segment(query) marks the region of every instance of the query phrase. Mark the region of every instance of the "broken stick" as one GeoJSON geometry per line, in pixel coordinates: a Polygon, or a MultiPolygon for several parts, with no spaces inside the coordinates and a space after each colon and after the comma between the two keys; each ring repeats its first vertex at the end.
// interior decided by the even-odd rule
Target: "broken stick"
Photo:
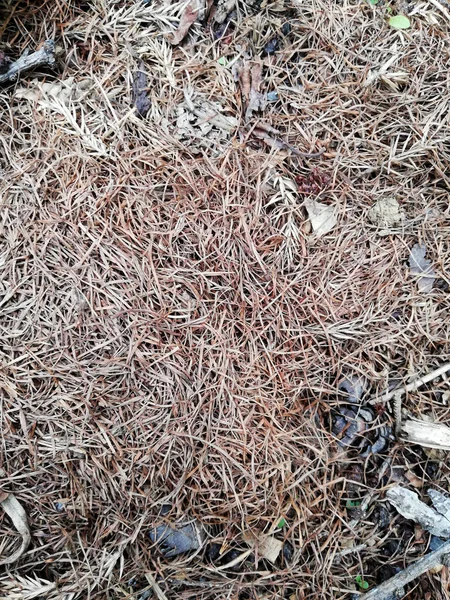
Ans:
{"type": "Polygon", "coordinates": [[[386,600],[393,597],[396,592],[421,575],[433,568],[441,564],[445,560],[445,556],[450,553],[450,541],[447,541],[437,550],[426,555],[419,559],[402,571],[378,586],[363,596],[361,600],[386,600]]]}
{"type": "Polygon", "coordinates": [[[0,83],[14,81],[23,72],[42,66],[53,65],[55,62],[55,44],[53,40],[47,40],[41,49],[31,54],[25,54],[17,60],[11,63],[7,72],[0,75],[0,83]]]}
{"type": "Polygon", "coordinates": [[[379,396],[376,394],[369,399],[369,404],[375,404],[381,402],[388,401],[395,397],[398,394],[405,395],[403,394],[418,390],[419,388],[450,371],[450,363],[445,363],[435,370],[422,377],[415,379],[414,381],[403,387],[397,388],[389,392],[387,390],[379,396]]]}

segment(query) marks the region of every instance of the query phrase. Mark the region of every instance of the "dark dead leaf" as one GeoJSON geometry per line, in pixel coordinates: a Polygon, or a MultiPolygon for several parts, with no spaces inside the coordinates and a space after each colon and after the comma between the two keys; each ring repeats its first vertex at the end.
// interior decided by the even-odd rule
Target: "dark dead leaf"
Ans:
{"type": "Polygon", "coordinates": [[[132,87],[133,93],[133,102],[136,107],[137,111],[141,116],[145,117],[149,111],[151,106],[151,102],[148,96],[148,84],[143,61],[140,61],[139,70],[134,74],[132,87]]]}
{"type": "Polygon", "coordinates": [[[201,527],[198,522],[194,521],[185,524],[175,525],[162,524],[150,531],[149,536],[152,541],[158,545],[160,550],[164,556],[169,558],[191,551],[199,549],[202,545],[201,527]]]}
{"type": "Polygon", "coordinates": [[[178,45],[184,38],[187,34],[190,28],[197,19],[199,12],[197,0],[194,0],[188,4],[182,16],[181,17],[179,25],[176,31],[168,36],[169,42],[174,45],[178,45]]]}

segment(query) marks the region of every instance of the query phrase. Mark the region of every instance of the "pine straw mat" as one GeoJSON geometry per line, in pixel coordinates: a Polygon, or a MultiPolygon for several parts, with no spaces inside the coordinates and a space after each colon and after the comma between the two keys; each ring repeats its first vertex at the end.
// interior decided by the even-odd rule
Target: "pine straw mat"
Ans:
{"type": "MultiPolygon", "coordinates": [[[[3,4],[0,22],[3,48],[13,59],[53,38],[57,46],[57,66],[28,73],[0,89],[0,300],[1,488],[24,506],[31,532],[31,544],[18,562],[1,567],[0,598],[97,599],[193,598],[251,600],[355,597],[421,556],[428,550],[429,535],[395,513],[384,498],[386,487],[399,480],[423,496],[430,485],[445,491],[449,486],[448,454],[405,443],[394,432],[391,404],[378,405],[370,434],[385,431],[388,443],[376,453],[340,444],[335,419],[344,398],[338,386],[344,377],[365,378],[367,394],[380,394],[390,383],[430,372],[449,359],[449,318],[449,10],[438,0],[372,4],[354,0],[220,1],[211,14],[201,10],[181,41],[176,39],[190,2],[121,0],[49,1],[3,4]],[[160,524],[195,532],[195,549],[171,556],[154,532],[160,524]],[[415,244],[424,246],[434,274],[433,288],[424,291],[409,267],[409,256],[415,244]],[[371,208],[384,202],[398,208],[398,217],[379,223],[371,208]],[[133,104],[138,70],[146,76],[142,116],[133,104]],[[388,25],[390,15],[408,13],[412,26],[402,31],[388,25]],[[317,204],[330,220],[318,229],[309,209],[317,204]]],[[[404,398],[403,409],[413,416],[448,422],[448,383],[443,378],[404,398]]],[[[424,575],[408,587],[410,598],[447,598],[447,568],[424,575]]],[[[0,512],[1,559],[20,545],[20,537],[8,517],[0,512]]]]}

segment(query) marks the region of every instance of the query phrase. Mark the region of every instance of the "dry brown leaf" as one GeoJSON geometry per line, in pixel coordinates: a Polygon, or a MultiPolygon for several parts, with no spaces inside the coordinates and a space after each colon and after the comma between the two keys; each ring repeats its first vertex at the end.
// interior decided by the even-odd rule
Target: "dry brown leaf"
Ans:
{"type": "Polygon", "coordinates": [[[240,84],[241,92],[243,98],[248,101],[250,96],[251,86],[251,77],[250,66],[247,60],[243,63],[240,61],[236,67],[236,73],[240,84]]]}
{"type": "Polygon", "coordinates": [[[197,19],[199,13],[199,9],[197,0],[193,0],[192,2],[188,4],[180,20],[179,26],[175,32],[167,36],[169,42],[174,45],[178,45],[184,38],[187,34],[190,28],[197,19]]]}
{"type": "Polygon", "coordinates": [[[251,86],[248,105],[246,111],[246,120],[249,120],[252,116],[254,112],[264,110],[267,104],[267,95],[260,92],[260,87],[262,80],[262,63],[255,63],[251,69],[251,86]]]}
{"type": "Polygon", "coordinates": [[[256,535],[250,532],[246,532],[243,536],[246,543],[252,548],[256,548],[257,553],[259,558],[263,558],[272,562],[276,561],[283,547],[283,542],[270,535],[256,535]]]}

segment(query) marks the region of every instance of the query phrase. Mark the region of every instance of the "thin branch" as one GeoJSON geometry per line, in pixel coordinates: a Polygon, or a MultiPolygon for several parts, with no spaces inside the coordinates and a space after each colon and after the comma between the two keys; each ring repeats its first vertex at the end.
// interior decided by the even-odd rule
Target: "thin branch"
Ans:
{"type": "Polygon", "coordinates": [[[420,387],[441,376],[450,370],[450,362],[441,366],[423,377],[417,379],[402,388],[397,388],[389,392],[386,390],[380,397],[376,394],[369,399],[369,404],[373,404],[390,400],[399,394],[403,395],[410,392],[418,390],[420,387]]]}
{"type": "Polygon", "coordinates": [[[41,66],[53,65],[55,62],[55,44],[53,40],[47,40],[41,49],[31,54],[24,55],[10,65],[8,71],[0,76],[0,83],[8,82],[16,80],[21,73],[41,66]]]}
{"type": "Polygon", "coordinates": [[[384,582],[362,597],[365,600],[385,600],[398,590],[402,588],[416,578],[442,563],[445,555],[450,553],[450,541],[448,541],[439,548],[439,549],[424,556],[405,569],[388,580],[384,582]]]}

